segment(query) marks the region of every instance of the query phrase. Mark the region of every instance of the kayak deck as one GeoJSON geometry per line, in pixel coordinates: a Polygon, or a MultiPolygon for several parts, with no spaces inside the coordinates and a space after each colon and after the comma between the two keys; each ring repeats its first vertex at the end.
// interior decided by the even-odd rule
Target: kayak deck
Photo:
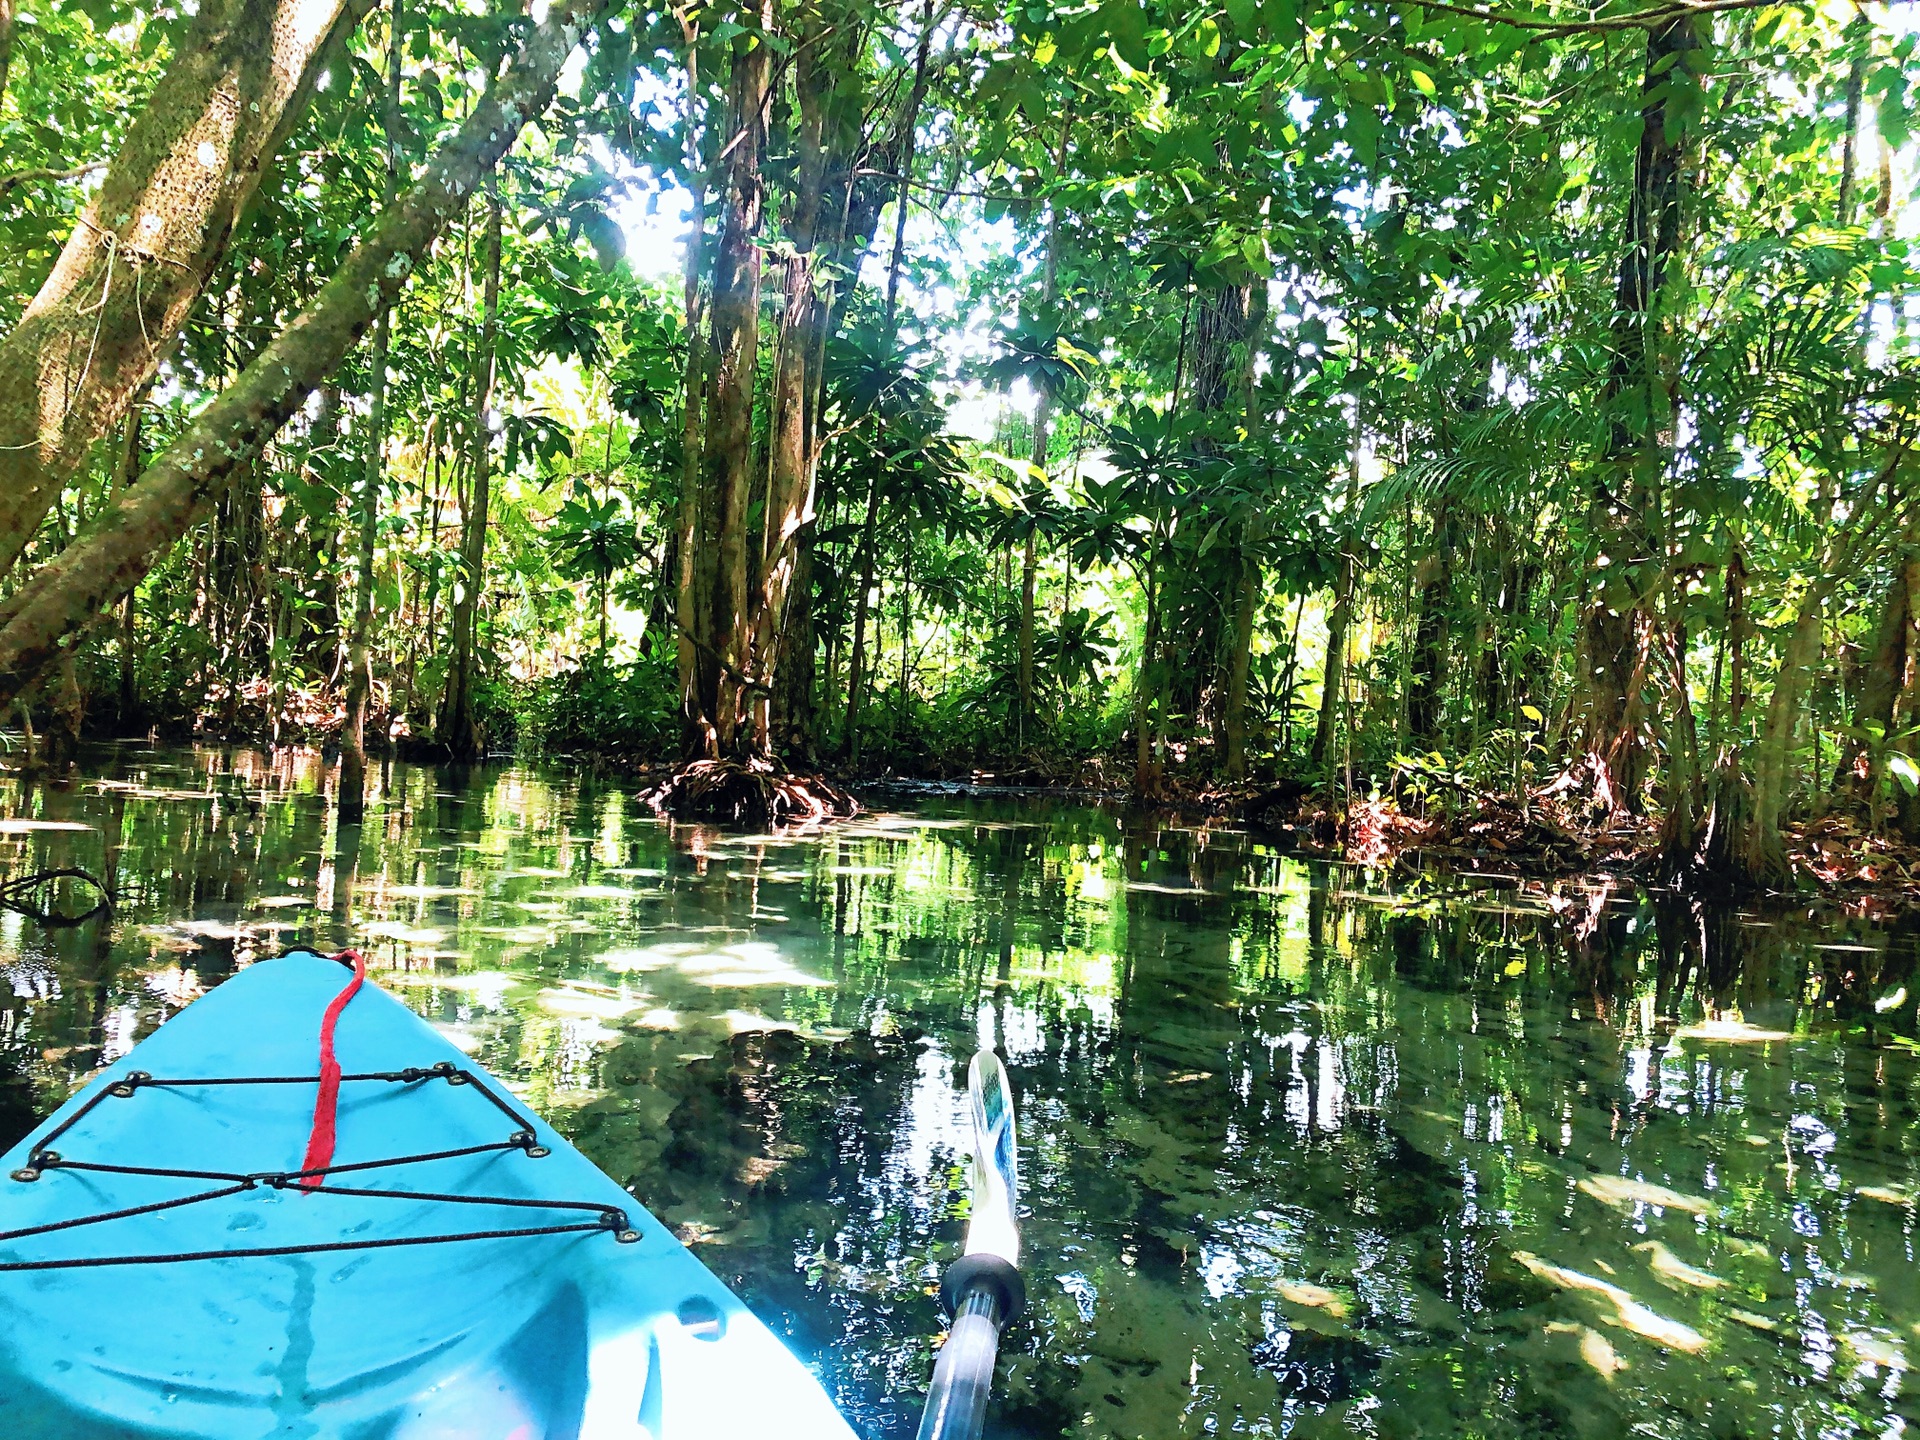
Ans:
{"type": "Polygon", "coordinates": [[[340,1019],[337,1148],[323,1176],[300,1174],[315,1111],[315,1034],[348,973],[320,957],[298,953],[247,968],[161,1028],[0,1160],[0,1434],[22,1437],[348,1436],[355,1440],[559,1440],[707,1440],[772,1433],[837,1440],[852,1435],[811,1374],[654,1217],[395,998],[365,985],[340,1019]]]}

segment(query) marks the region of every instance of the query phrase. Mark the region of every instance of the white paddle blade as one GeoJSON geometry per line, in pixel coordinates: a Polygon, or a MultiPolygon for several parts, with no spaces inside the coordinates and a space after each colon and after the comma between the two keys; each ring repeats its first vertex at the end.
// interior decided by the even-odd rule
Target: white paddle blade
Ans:
{"type": "Polygon", "coordinates": [[[1015,1106],[1005,1069],[993,1050],[979,1050],[969,1066],[969,1092],[975,1142],[972,1211],[965,1248],[967,1254],[990,1253],[1018,1266],[1019,1242],[1017,1219],[1018,1174],[1015,1106]]]}

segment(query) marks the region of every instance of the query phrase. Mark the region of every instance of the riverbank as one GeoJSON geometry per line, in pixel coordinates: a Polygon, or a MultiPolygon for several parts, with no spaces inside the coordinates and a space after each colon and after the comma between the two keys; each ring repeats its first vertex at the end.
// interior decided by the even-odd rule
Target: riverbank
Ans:
{"type": "MultiPolygon", "coordinates": [[[[1284,852],[1385,870],[1447,867],[1470,873],[1519,877],[1626,877],[1719,895],[1820,896],[1890,914],[1920,909],[1920,845],[1842,810],[1789,821],[1782,830],[1793,883],[1757,891],[1728,877],[1697,869],[1677,878],[1665,873],[1658,816],[1617,817],[1600,824],[1549,792],[1513,797],[1480,792],[1422,813],[1391,797],[1370,797],[1351,806],[1296,779],[1231,782],[1189,772],[1164,776],[1158,797],[1143,801],[1130,791],[1131,772],[1108,755],[1069,761],[1030,757],[994,767],[934,764],[928,773],[855,771],[828,763],[809,775],[792,772],[809,803],[784,807],[733,806],[727,815],[703,806],[690,819],[765,824],[774,812],[822,820],[843,812],[848,795],[876,804],[948,796],[1030,796],[1158,814],[1175,823],[1240,822],[1284,852]]],[[[541,761],[637,781],[651,794],[667,800],[681,767],[630,752],[575,749],[539,755],[541,761]]],[[[389,759],[432,764],[442,756],[430,741],[400,734],[385,748],[389,759]]],[[[157,743],[207,743],[212,737],[153,736],[157,743]]],[[[332,737],[324,727],[309,732],[307,743],[323,748],[332,737]]],[[[262,736],[245,735],[220,743],[269,744],[262,736]]],[[[488,758],[497,764],[517,757],[503,752],[488,758]]],[[[11,754],[30,753],[13,739],[11,754]]]]}
{"type": "Polygon", "coordinates": [[[893,777],[847,782],[856,794],[918,798],[959,795],[1045,797],[1149,811],[1177,821],[1239,821],[1286,853],[1385,870],[1425,870],[1438,866],[1475,874],[1521,878],[1625,878],[1722,896],[1820,897],[1888,915],[1920,908],[1920,847],[1885,826],[1871,827],[1860,817],[1838,812],[1787,822],[1784,835],[1793,884],[1759,890],[1697,867],[1679,878],[1665,873],[1659,816],[1624,817],[1596,824],[1551,799],[1479,796],[1473,805],[1426,815],[1411,812],[1392,798],[1369,798],[1348,806],[1299,782],[1229,784],[1216,781],[1173,781],[1153,802],[1140,802],[1121,787],[1091,788],[1068,784],[1008,783],[986,771],[973,781],[893,777]]]}

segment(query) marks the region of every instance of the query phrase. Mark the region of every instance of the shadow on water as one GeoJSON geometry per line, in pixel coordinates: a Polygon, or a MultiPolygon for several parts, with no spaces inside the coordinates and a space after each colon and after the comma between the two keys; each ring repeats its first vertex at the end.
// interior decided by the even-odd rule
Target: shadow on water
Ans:
{"type": "Polygon", "coordinates": [[[59,931],[0,917],[0,1134],[10,1143],[82,1080],[238,967],[289,942],[362,945],[382,982],[510,1083],[668,1223],[811,1361],[863,1435],[911,1435],[939,1321],[932,1291],[966,1218],[965,1062],[980,1043],[1002,1049],[1020,1096],[1032,1310],[1009,1336],[994,1433],[1016,1437],[1341,1436],[1891,1435],[1920,1420],[1908,1357],[1920,1352],[1920,1288],[1913,1280],[1920,1137],[1915,1095],[1918,930],[1828,912],[1750,913],[1607,885],[1518,886],[1436,875],[1401,882],[1289,860],[1233,828],[1178,828],[1038,799],[939,799],[810,834],[748,835],[656,822],[622,784],[522,769],[388,767],[362,823],[340,827],[313,756],[122,749],[97,753],[78,781],[4,791],[5,873],[69,863],[110,870],[121,898],[113,919],[59,931]]]}

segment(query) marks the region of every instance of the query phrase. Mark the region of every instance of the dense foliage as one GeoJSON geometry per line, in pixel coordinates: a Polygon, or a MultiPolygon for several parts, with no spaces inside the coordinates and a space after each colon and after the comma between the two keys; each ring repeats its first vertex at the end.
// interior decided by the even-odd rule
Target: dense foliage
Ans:
{"type": "MultiPolygon", "coordinates": [[[[1428,807],[1549,787],[1600,814],[1659,812],[1673,859],[1777,876],[1782,822],[1798,808],[1843,803],[1919,831],[1914,632],[1920,609],[1914,277],[1903,226],[1916,37],[1880,11],[1733,2],[1499,10],[1421,0],[875,6],[863,0],[772,0],[742,6],[578,6],[587,38],[493,180],[420,244],[394,309],[284,424],[233,429],[236,460],[143,540],[125,583],[80,587],[60,559],[81,538],[135,525],[113,502],[301,316],[327,312],[327,280],[536,44],[535,17],[456,4],[343,10],[228,241],[216,245],[179,332],[21,532],[0,656],[39,723],[331,735],[361,676],[373,735],[470,753],[478,745],[910,771],[1100,777],[1151,796],[1192,777],[1296,779],[1428,807]]],[[[216,7],[38,0],[13,15],[0,111],[0,305],[17,349],[70,231],[135,116],[216,7]]],[[[112,358],[89,350],[57,382],[81,391],[112,358]]],[[[135,279],[176,263],[120,243],[135,279]]],[[[125,303],[109,268],[93,309],[125,303]]],[[[42,388],[0,398],[45,416],[42,388]]],[[[225,0],[241,16],[299,6],[225,0]]]]}

